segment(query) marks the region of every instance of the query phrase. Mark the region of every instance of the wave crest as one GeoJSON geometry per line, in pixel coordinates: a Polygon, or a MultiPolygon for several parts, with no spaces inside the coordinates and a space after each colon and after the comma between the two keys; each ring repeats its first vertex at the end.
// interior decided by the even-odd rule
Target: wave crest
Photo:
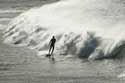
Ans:
{"type": "Polygon", "coordinates": [[[112,57],[118,55],[122,52],[117,50],[121,49],[119,50],[124,50],[125,36],[125,28],[124,30],[125,23],[124,25],[125,18],[124,20],[125,14],[124,10],[124,5],[123,1],[115,0],[104,1],[96,0],[84,0],[86,1],[81,0],[75,1],[77,0],[63,0],[65,1],[60,1],[52,4],[46,5],[43,6],[39,8],[35,8],[28,11],[15,18],[13,21],[11,21],[8,27],[5,31],[5,36],[4,34],[5,41],[3,42],[7,43],[11,43],[11,44],[27,46],[31,48],[36,49],[39,51],[48,50],[48,43],[52,35],[55,35],[57,39],[56,48],[56,49],[55,53],[77,55],[81,58],[87,57],[90,60],[99,59],[97,58],[112,57]],[[115,12],[118,11],[119,9],[119,12],[115,12]],[[118,2],[120,3],[115,3],[118,2]]]}

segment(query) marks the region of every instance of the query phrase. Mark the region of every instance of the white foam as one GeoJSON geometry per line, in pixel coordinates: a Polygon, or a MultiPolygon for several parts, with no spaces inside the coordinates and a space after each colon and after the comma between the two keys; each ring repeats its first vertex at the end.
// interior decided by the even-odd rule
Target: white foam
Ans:
{"type": "Polygon", "coordinates": [[[18,13],[23,12],[26,10],[13,9],[0,9],[0,13],[17,13],[20,12],[18,13]]]}
{"type": "MultiPolygon", "coordinates": [[[[48,43],[52,35],[54,35],[58,38],[56,46],[56,51],[58,52],[59,51],[60,53],[59,48],[62,52],[66,52],[72,55],[73,54],[80,54],[87,49],[90,50],[87,52],[91,52],[89,57],[89,59],[95,59],[95,58],[104,56],[108,55],[117,47],[123,44],[123,41],[125,41],[125,27],[124,29],[125,23],[125,10],[123,1],[115,0],[86,0],[64,0],[51,4],[45,5],[39,8],[34,8],[22,14],[16,18],[12,21],[10,23],[8,27],[5,32],[7,33],[4,35],[5,39],[6,42],[11,43],[15,42],[20,41],[20,43],[28,42],[27,44],[37,49],[43,49],[41,48],[47,49],[48,47],[48,43]],[[23,38],[19,39],[21,35],[22,38],[22,32],[26,34],[23,34],[23,38]],[[119,1],[119,3],[116,2],[119,1]]],[[[83,53],[82,55],[87,55],[83,53]]]]}
{"type": "Polygon", "coordinates": [[[118,75],[118,78],[125,78],[125,73],[121,73],[123,74],[118,75]]]}

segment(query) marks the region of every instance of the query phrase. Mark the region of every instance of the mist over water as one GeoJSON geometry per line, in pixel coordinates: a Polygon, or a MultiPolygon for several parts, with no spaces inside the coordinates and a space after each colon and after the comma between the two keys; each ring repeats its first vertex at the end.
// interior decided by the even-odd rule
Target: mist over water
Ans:
{"type": "Polygon", "coordinates": [[[90,60],[98,59],[98,58],[122,56],[121,49],[122,51],[124,50],[125,32],[125,27],[124,29],[125,23],[125,1],[123,0],[62,0],[51,4],[48,4],[38,8],[34,8],[24,13],[23,13],[16,18],[12,20],[9,24],[8,28],[5,31],[5,36],[4,34],[5,39],[4,43],[9,43],[18,45],[22,46],[27,46],[31,48],[36,49],[39,51],[48,50],[48,43],[53,34],[57,37],[56,49],[55,53],[65,54],[67,55],[69,54],[81,57],[86,57],[90,60]],[[115,50],[120,50],[121,51],[117,51],[115,50]]]}

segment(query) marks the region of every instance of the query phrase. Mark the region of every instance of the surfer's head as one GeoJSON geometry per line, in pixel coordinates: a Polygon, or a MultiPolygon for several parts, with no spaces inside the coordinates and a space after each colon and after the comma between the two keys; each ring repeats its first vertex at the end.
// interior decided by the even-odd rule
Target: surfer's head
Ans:
{"type": "Polygon", "coordinates": [[[55,36],[51,37],[54,39],[55,39],[55,36]]]}

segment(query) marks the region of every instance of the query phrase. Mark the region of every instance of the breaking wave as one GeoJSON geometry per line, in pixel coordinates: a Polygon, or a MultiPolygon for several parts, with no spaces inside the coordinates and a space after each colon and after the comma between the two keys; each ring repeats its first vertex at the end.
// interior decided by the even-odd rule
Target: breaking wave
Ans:
{"type": "Polygon", "coordinates": [[[5,38],[4,42],[20,46],[26,46],[30,48],[35,49],[39,51],[43,51],[48,50],[48,43],[51,37],[54,35],[56,36],[57,40],[55,53],[63,54],[66,55],[70,54],[82,58],[88,58],[89,60],[93,60],[103,58],[111,58],[121,56],[123,56],[125,49],[125,27],[124,29],[125,23],[125,1],[123,0],[61,0],[61,1],[54,3],[45,5],[41,7],[37,8],[30,9],[30,10],[24,13],[23,13],[14,19],[9,23],[8,27],[4,32],[4,38],[5,38]]]}

